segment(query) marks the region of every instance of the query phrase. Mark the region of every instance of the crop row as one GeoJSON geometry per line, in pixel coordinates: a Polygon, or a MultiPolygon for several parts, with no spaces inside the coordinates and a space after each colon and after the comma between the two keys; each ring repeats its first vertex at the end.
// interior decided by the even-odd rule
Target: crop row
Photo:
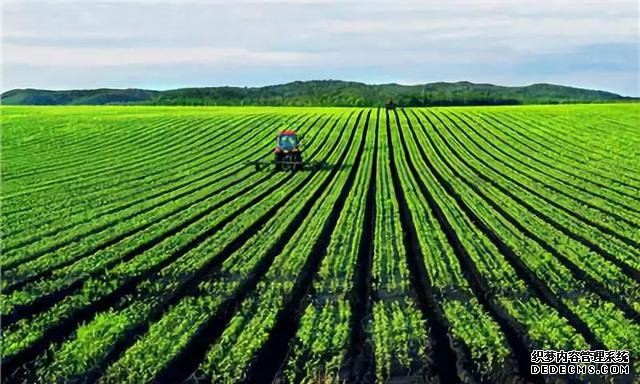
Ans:
{"type": "Polygon", "coordinates": [[[3,320],[3,382],[97,382],[101,383],[174,382],[429,382],[582,381],[586,377],[540,377],[530,374],[531,350],[623,349],[631,351],[632,369],[639,370],[640,330],[640,217],[637,151],[622,148],[640,143],[628,105],[596,106],[478,108],[381,109],[131,108],[78,109],[72,114],[36,109],[30,118],[10,108],[4,144],[8,147],[3,208],[11,226],[4,226],[0,310],[3,320]],[[287,126],[304,135],[304,158],[327,164],[316,172],[257,172],[244,162],[269,155],[275,132],[287,126]]]}

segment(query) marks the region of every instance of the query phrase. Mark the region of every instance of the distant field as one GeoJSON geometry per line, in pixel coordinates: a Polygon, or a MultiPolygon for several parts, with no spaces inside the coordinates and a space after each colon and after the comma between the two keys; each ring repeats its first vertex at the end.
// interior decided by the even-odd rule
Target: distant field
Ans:
{"type": "Polygon", "coordinates": [[[631,352],[632,375],[640,369],[640,104],[634,104],[399,109],[224,107],[2,107],[2,296],[2,382],[99,383],[258,382],[420,382],[439,379],[441,383],[542,379],[529,373],[531,350],[625,349],[631,352]],[[304,135],[305,160],[324,161],[329,165],[316,172],[258,172],[243,162],[270,157],[277,131],[291,127],[304,135]]]}

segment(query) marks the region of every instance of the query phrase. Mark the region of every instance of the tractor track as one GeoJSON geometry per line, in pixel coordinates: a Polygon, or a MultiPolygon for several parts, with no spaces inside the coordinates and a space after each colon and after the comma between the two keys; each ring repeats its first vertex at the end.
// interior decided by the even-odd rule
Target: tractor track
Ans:
{"type": "MultiPolygon", "coordinates": [[[[2,267],[7,271],[22,263],[30,261],[47,254],[86,237],[98,233],[107,228],[111,228],[116,224],[157,208],[163,205],[204,188],[223,179],[229,175],[238,171],[226,172],[223,167],[218,167],[213,171],[205,174],[179,184],[173,185],[176,180],[170,179],[155,187],[155,189],[164,185],[171,185],[173,186],[168,190],[156,192],[151,196],[145,196],[126,204],[125,207],[130,207],[138,203],[147,201],[154,197],[160,197],[174,191],[190,185],[196,182],[202,181],[208,178],[216,178],[205,185],[183,192],[176,196],[153,205],[131,213],[124,218],[117,218],[109,222],[87,230],[82,233],[78,233],[72,238],[61,239],[59,242],[53,242],[49,246],[36,251],[32,253],[27,257],[7,263],[2,267]]],[[[97,216],[103,217],[108,214],[117,212],[124,209],[119,206],[100,213],[79,223],[71,223],[64,227],[53,228],[46,233],[40,234],[37,239],[23,242],[21,247],[17,244],[9,248],[4,248],[5,256],[7,252],[18,249],[25,246],[42,240],[49,235],[55,235],[59,237],[62,230],[72,228],[92,220],[97,216]]],[[[190,163],[205,158],[205,163],[207,158],[213,154],[207,154],[188,161],[190,163]]],[[[258,153],[259,149],[252,153],[258,153]]],[[[45,225],[43,222],[38,225],[45,225]]],[[[202,168],[206,168],[203,163],[202,168]]],[[[134,193],[129,196],[137,195],[134,193]]],[[[233,185],[232,181],[229,186],[233,185]]]]}
{"type": "MultiPolygon", "coordinates": [[[[90,320],[98,313],[116,305],[121,297],[135,292],[137,285],[145,279],[161,270],[176,260],[182,255],[190,251],[234,219],[238,215],[232,214],[225,219],[194,238],[187,244],[174,251],[171,256],[165,259],[148,270],[143,274],[133,277],[109,294],[102,297],[90,305],[77,310],[70,316],[47,331],[44,336],[27,348],[16,354],[2,359],[3,372],[12,374],[20,367],[29,363],[44,351],[48,345],[62,341],[68,335],[73,332],[80,323],[90,320]]],[[[265,214],[246,231],[241,234],[224,249],[228,250],[240,248],[251,236],[251,234],[261,227],[272,215],[265,214]]],[[[280,185],[286,183],[288,177],[277,184],[266,190],[239,209],[235,212],[242,212],[247,209],[278,189],[280,185]]],[[[178,230],[174,230],[162,236],[162,239],[155,238],[149,243],[145,244],[129,254],[129,260],[164,240],[176,234],[178,230]]],[[[215,259],[215,263],[209,265],[208,269],[214,268],[233,252],[228,252],[215,259]]],[[[59,302],[72,291],[60,292],[56,295],[59,302]]],[[[191,223],[181,223],[180,227],[185,228],[196,220],[189,220],[191,223]]],[[[279,205],[274,205],[269,212],[273,214],[279,205]]],[[[306,180],[310,180],[313,175],[309,175],[306,180]]],[[[77,289],[79,289],[81,284],[75,284],[77,289]]],[[[130,338],[129,342],[134,342],[135,338],[130,338]]],[[[291,194],[296,193],[298,189],[294,189],[291,194]]],[[[216,204],[222,206],[226,201],[216,204]]],[[[199,216],[205,217],[208,212],[199,216]]]]}
{"type": "MultiPolygon", "coordinates": [[[[360,165],[366,142],[371,110],[367,110],[363,131],[353,164],[349,170],[345,183],[341,186],[340,193],[335,200],[330,203],[334,206],[325,222],[309,256],[297,277],[292,293],[278,313],[276,320],[267,340],[254,355],[254,359],[249,368],[244,382],[251,383],[258,379],[264,379],[273,380],[285,362],[289,347],[299,326],[301,314],[304,312],[305,302],[303,298],[310,292],[314,278],[326,254],[328,245],[347,197],[352,189],[356,175],[360,165]]],[[[350,139],[341,156],[338,165],[326,180],[321,189],[325,190],[334,178],[347,155],[359,126],[360,114],[354,125],[350,139]]],[[[321,195],[321,192],[307,203],[304,218],[321,195]]]]}
{"type": "MultiPolygon", "coordinates": [[[[42,251],[38,255],[32,254],[29,259],[25,259],[17,260],[4,266],[5,270],[5,280],[7,277],[7,273],[16,265],[31,261],[65,246],[107,229],[112,229],[115,224],[137,216],[192,194],[213,185],[223,178],[219,177],[207,183],[180,193],[167,200],[159,202],[154,205],[132,213],[128,217],[122,218],[117,218],[105,224],[93,228],[86,232],[77,235],[73,238],[57,244],[42,251]]],[[[126,231],[114,237],[106,239],[88,250],[82,251],[79,255],[68,261],[57,265],[49,270],[58,269],[117,243],[122,240],[151,226],[159,221],[178,213],[183,209],[193,206],[217,195],[217,194],[246,180],[246,178],[234,180],[210,193],[191,202],[187,202],[180,207],[149,220],[144,224],[126,231]]],[[[24,282],[18,281],[5,288],[5,293],[9,293],[17,289],[25,284],[38,278],[38,273],[36,276],[26,277],[24,282]],[[15,284],[18,288],[13,288],[15,284]]],[[[197,178],[199,180],[209,177],[214,177],[223,171],[223,168],[197,178]]],[[[46,274],[48,271],[43,271],[39,274],[46,274]]],[[[325,125],[328,121],[325,121],[321,128],[325,125]]],[[[258,153],[259,149],[253,153],[258,153]]]]}
{"type": "MultiPolygon", "coordinates": [[[[534,241],[542,248],[558,259],[573,275],[577,279],[585,282],[592,292],[597,294],[605,300],[612,302],[622,310],[627,318],[637,322],[640,315],[630,305],[623,301],[613,293],[609,291],[607,287],[593,278],[537,235],[526,228],[514,217],[505,211],[502,207],[483,192],[481,188],[477,188],[452,165],[434,142],[430,138],[421,120],[417,119],[424,133],[442,162],[451,170],[458,179],[465,183],[468,187],[473,189],[479,196],[512,225],[526,236],[534,241]]],[[[512,199],[522,205],[523,203],[522,199],[512,193],[506,188],[502,186],[494,180],[479,172],[466,161],[458,151],[454,150],[446,140],[440,134],[436,129],[433,129],[452,154],[472,172],[483,180],[498,189],[504,194],[512,199]]]]}
{"type": "Polygon", "coordinates": [[[436,297],[424,263],[424,259],[417,235],[416,230],[398,173],[398,164],[396,164],[388,110],[386,114],[386,125],[390,168],[393,188],[398,202],[400,221],[404,233],[403,242],[407,257],[407,261],[410,272],[410,278],[418,299],[418,304],[423,315],[427,319],[429,328],[428,333],[433,353],[428,354],[433,360],[428,373],[438,378],[440,383],[461,383],[460,376],[478,376],[470,368],[468,352],[455,347],[449,332],[450,326],[436,297]]]}
{"type": "MultiPolygon", "coordinates": [[[[476,136],[481,138],[498,153],[512,160],[528,169],[530,168],[556,181],[560,184],[569,184],[574,188],[588,195],[593,195],[603,199],[622,206],[636,213],[640,213],[637,209],[628,206],[624,203],[620,201],[614,200],[609,196],[604,196],[596,191],[600,189],[613,192],[622,196],[623,199],[636,199],[636,196],[632,196],[624,192],[612,189],[608,186],[580,175],[576,175],[570,172],[561,169],[551,164],[546,164],[540,160],[529,155],[518,148],[511,146],[508,142],[492,133],[486,126],[484,129],[487,133],[495,138],[507,147],[511,147],[525,159],[530,159],[541,165],[540,167],[534,167],[530,164],[528,164],[521,159],[507,152],[478,132],[475,127],[468,123],[465,119],[461,118],[454,114],[462,122],[473,131],[476,136]],[[594,185],[598,187],[588,189],[583,186],[576,185],[548,172],[546,167],[560,174],[566,175],[570,180],[571,178],[583,180],[588,185],[594,185]]],[[[500,128],[488,121],[480,114],[479,118],[492,128],[499,130],[500,128]]]]}
{"type": "MultiPolygon", "coordinates": [[[[535,207],[519,198],[519,202],[532,213],[565,235],[587,247],[592,251],[597,253],[610,262],[619,268],[630,278],[636,281],[640,281],[640,272],[634,268],[607,251],[603,249],[598,245],[581,235],[575,233],[554,220],[550,217],[545,215],[534,208],[535,207]]],[[[534,196],[539,195],[529,187],[507,175],[497,170],[485,161],[469,150],[471,156],[486,167],[501,175],[506,179],[526,190],[534,196]]],[[[450,131],[451,134],[458,143],[464,147],[464,144],[450,131]]],[[[423,114],[427,120],[431,123],[426,114],[423,114]]],[[[555,204],[557,203],[548,200],[544,200],[555,204]]],[[[448,125],[442,124],[449,130],[448,125]]]]}
{"type": "MultiPolygon", "coordinates": [[[[10,325],[21,319],[30,317],[45,310],[61,300],[67,295],[79,289],[86,279],[100,275],[101,271],[111,269],[117,265],[128,261],[184,229],[213,212],[217,209],[252,190],[272,177],[273,173],[264,176],[252,184],[199,212],[183,222],[151,240],[131,249],[117,259],[110,262],[102,269],[86,274],[68,286],[57,291],[42,296],[35,300],[29,306],[18,307],[11,313],[3,316],[3,324],[5,327],[10,325]]],[[[167,214],[167,217],[178,213],[189,207],[201,202],[209,199],[219,193],[219,189],[199,199],[198,202],[189,203],[175,209],[171,212],[167,214]]],[[[282,181],[268,188],[265,192],[261,193],[259,196],[264,197],[284,183],[286,181],[282,181]]],[[[241,212],[253,204],[246,204],[237,212],[241,212]]],[[[154,222],[148,222],[142,230],[154,224],[154,222]]],[[[81,259],[75,259],[68,262],[69,265],[81,259]]],[[[231,214],[224,222],[234,217],[231,214]]],[[[82,256],[85,257],[89,256],[95,252],[90,253],[82,256]]],[[[46,278],[49,274],[45,274],[42,278],[46,278]]],[[[133,233],[123,237],[130,237],[133,233]]],[[[339,121],[335,120],[334,126],[339,121]]],[[[65,266],[59,266],[60,269],[65,266]]],[[[113,241],[114,244],[118,241],[113,241]]]]}
{"type": "MultiPolygon", "coordinates": [[[[374,144],[368,188],[366,192],[364,217],[354,275],[354,288],[350,297],[352,310],[350,329],[350,338],[346,361],[349,361],[349,382],[370,382],[370,378],[375,377],[375,363],[374,356],[371,346],[367,341],[367,333],[364,325],[366,320],[372,318],[371,281],[376,221],[376,189],[380,108],[378,108],[376,114],[374,144]]],[[[367,116],[367,125],[370,123],[367,116]]]]}
{"type": "MultiPolygon", "coordinates": [[[[418,150],[424,162],[450,197],[454,199],[458,207],[477,228],[492,242],[513,268],[519,278],[526,282],[532,291],[547,305],[554,309],[569,322],[572,327],[577,330],[594,349],[607,349],[604,345],[597,339],[586,323],[571,311],[563,302],[556,298],[546,285],[536,276],[532,273],[513,251],[466,203],[462,197],[431,163],[422,147],[418,146],[418,150]]],[[[535,379],[529,371],[530,359],[527,345],[534,345],[526,334],[525,330],[515,331],[522,328],[500,305],[488,299],[492,294],[488,284],[460,242],[454,230],[449,227],[446,232],[448,236],[452,236],[450,243],[455,245],[461,261],[469,273],[469,281],[479,301],[489,309],[492,314],[503,313],[497,320],[514,348],[520,367],[521,374],[531,381],[535,379]]],[[[421,181],[418,185],[424,185],[421,181]]]]}
{"type": "MultiPolygon", "coordinates": [[[[354,127],[337,163],[333,168],[330,173],[307,201],[303,207],[289,223],[277,242],[268,249],[252,273],[231,297],[227,298],[215,313],[203,324],[199,328],[196,333],[178,355],[173,358],[157,376],[154,381],[158,383],[175,383],[184,381],[196,371],[198,365],[204,358],[211,343],[219,337],[245,298],[252,293],[259,282],[268,270],[276,256],[280,254],[290,239],[300,226],[304,219],[308,217],[310,210],[334,178],[341,166],[355,136],[356,129],[354,127]]],[[[347,119],[340,134],[340,138],[335,142],[334,147],[328,153],[327,157],[334,151],[341,138],[349,119],[347,119]]],[[[301,188],[295,188],[282,201],[288,200],[298,192],[301,188]]],[[[310,174],[303,181],[303,185],[308,183],[315,175],[310,174]]],[[[359,122],[362,112],[361,110],[356,119],[356,127],[359,122]]],[[[265,223],[272,215],[264,215],[265,223]]],[[[236,250],[229,251],[229,255],[236,250]]]]}

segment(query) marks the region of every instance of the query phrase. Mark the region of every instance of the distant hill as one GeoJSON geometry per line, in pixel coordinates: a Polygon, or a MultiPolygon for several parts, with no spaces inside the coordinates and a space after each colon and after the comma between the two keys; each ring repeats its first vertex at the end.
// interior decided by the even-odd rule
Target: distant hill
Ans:
{"type": "Polygon", "coordinates": [[[160,92],[140,89],[105,89],[83,90],[72,90],[58,91],[31,89],[15,89],[6,92],[1,95],[1,100],[2,104],[11,105],[94,105],[117,104],[142,103],[147,102],[160,92]]]}
{"type": "Polygon", "coordinates": [[[453,83],[441,82],[418,85],[383,84],[371,85],[362,83],[333,80],[319,80],[315,81],[297,81],[285,84],[260,87],[216,87],[186,88],[163,91],[136,89],[106,89],[55,91],[32,89],[15,89],[1,94],[1,103],[7,105],[95,105],[118,104],[175,105],[260,105],[287,106],[380,106],[392,98],[399,106],[474,105],[540,104],[559,103],[581,103],[622,101],[635,99],[603,91],[576,88],[549,84],[536,84],[519,87],[508,87],[489,84],[477,84],[463,81],[453,83]]]}

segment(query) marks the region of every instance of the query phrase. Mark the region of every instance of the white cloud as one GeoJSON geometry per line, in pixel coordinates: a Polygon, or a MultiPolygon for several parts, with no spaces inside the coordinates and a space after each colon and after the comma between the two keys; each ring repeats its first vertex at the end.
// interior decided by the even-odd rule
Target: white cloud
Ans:
{"type": "MultiPolygon", "coordinates": [[[[189,1],[167,0],[10,0],[4,2],[3,40],[4,62],[11,65],[5,76],[12,76],[11,85],[30,82],[17,67],[57,67],[56,72],[110,66],[143,65],[169,68],[178,73],[184,64],[205,64],[223,78],[236,64],[263,75],[263,67],[275,72],[269,78],[281,78],[282,73],[293,73],[292,68],[305,68],[321,77],[329,73],[351,73],[356,70],[371,79],[392,77],[397,73],[410,73],[417,79],[423,71],[425,80],[437,80],[446,76],[464,79],[468,76],[467,67],[474,65],[489,78],[518,67],[518,63],[537,62],[536,58],[579,51],[592,45],[629,46],[638,44],[638,3],[634,0],[543,0],[526,2],[511,0],[451,0],[446,2],[418,0],[375,1],[301,0],[193,0],[189,1]],[[458,75],[443,71],[458,71],[458,75]]],[[[603,67],[583,71],[586,80],[598,82],[595,73],[602,73],[603,67]]],[[[588,60],[589,65],[606,64],[607,56],[600,60],[588,60]]],[[[568,57],[580,68],[580,55],[568,57]]],[[[571,76],[572,82],[581,75],[577,73],[571,76]]],[[[202,78],[202,85],[207,85],[207,78],[202,78]]]]}
{"type": "Polygon", "coordinates": [[[122,65],[135,64],[158,64],[203,63],[226,64],[253,62],[270,64],[279,63],[289,63],[294,64],[305,61],[305,54],[293,52],[262,52],[252,51],[242,48],[182,48],[158,49],[150,48],[142,49],[132,48],[128,49],[108,48],[75,48],[50,46],[42,47],[6,45],[4,48],[7,62],[11,64],[42,65],[77,67],[122,65]]]}

